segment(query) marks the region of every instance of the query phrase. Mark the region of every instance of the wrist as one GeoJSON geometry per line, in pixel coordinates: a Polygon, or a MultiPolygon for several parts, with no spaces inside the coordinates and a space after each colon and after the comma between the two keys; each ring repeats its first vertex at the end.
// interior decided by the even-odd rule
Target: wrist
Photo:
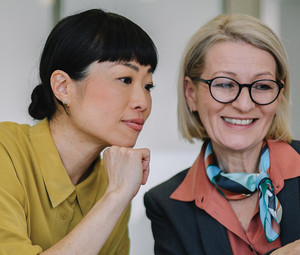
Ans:
{"type": "Polygon", "coordinates": [[[118,189],[112,189],[109,187],[108,186],[101,200],[105,200],[109,201],[109,203],[113,204],[117,207],[121,207],[124,209],[129,205],[133,197],[132,197],[128,194],[122,190],[118,189]]]}

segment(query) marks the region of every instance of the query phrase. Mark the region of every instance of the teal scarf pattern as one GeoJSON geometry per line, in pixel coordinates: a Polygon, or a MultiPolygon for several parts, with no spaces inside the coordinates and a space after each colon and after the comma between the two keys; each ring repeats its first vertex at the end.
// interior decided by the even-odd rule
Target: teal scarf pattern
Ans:
{"type": "Polygon", "coordinates": [[[205,161],[206,173],[209,179],[216,187],[221,194],[228,200],[238,200],[250,196],[258,189],[259,195],[259,210],[261,222],[267,239],[270,242],[276,240],[280,233],[280,223],[282,216],[282,207],[278,199],[274,193],[274,188],[271,179],[269,178],[270,162],[269,150],[266,142],[261,152],[261,155],[259,167],[259,173],[251,173],[251,174],[243,172],[231,173],[226,173],[219,168],[215,163],[215,161],[211,141],[207,145],[205,152],[205,161]]]}

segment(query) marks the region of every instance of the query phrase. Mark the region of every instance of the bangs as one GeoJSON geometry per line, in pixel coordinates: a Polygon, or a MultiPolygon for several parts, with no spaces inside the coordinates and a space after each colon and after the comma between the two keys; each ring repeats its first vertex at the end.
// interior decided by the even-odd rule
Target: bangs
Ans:
{"type": "Polygon", "coordinates": [[[41,60],[40,77],[45,77],[45,82],[50,79],[50,76],[54,70],[64,70],[73,80],[82,80],[87,74],[87,69],[89,65],[95,61],[102,62],[108,61],[113,62],[124,62],[135,61],[144,66],[150,66],[154,73],[157,65],[157,51],[153,42],[146,32],[135,23],[124,17],[113,13],[108,13],[97,9],[93,9],[88,11],[71,16],[64,19],[54,28],[47,40],[41,60]]]}
{"type": "Polygon", "coordinates": [[[157,50],[153,42],[144,30],[131,21],[124,17],[120,18],[121,17],[110,13],[107,20],[100,25],[97,29],[101,29],[100,36],[96,38],[94,42],[92,47],[98,56],[98,61],[101,62],[107,61],[116,62],[120,61],[122,62],[135,61],[144,66],[150,65],[153,72],[155,71],[157,64],[157,50]]]}

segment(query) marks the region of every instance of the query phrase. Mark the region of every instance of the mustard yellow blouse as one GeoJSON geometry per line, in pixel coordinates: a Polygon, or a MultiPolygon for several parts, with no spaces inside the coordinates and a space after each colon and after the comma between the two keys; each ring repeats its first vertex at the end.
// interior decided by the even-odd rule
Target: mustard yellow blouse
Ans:
{"type": "MultiPolygon", "coordinates": [[[[45,119],[33,126],[8,122],[0,123],[0,255],[6,255],[10,254],[35,255],[52,246],[72,230],[89,211],[92,207],[103,195],[107,186],[107,182],[102,162],[99,156],[90,175],[82,182],[75,186],[71,182],[58,153],[50,133],[48,121],[45,119]]],[[[129,253],[128,223],[130,212],[129,206],[122,215],[113,231],[99,254],[104,255],[117,254],[124,255],[129,253]]]]}

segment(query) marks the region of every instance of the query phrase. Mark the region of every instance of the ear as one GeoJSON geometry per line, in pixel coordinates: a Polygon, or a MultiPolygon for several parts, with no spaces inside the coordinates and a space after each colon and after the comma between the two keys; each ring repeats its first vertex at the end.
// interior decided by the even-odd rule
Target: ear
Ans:
{"type": "Polygon", "coordinates": [[[184,85],[185,95],[186,101],[191,112],[192,111],[197,111],[196,107],[197,103],[197,88],[196,86],[190,78],[186,76],[184,79],[184,85]]]}
{"type": "Polygon", "coordinates": [[[70,100],[69,86],[72,82],[72,80],[69,76],[68,74],[63,71],[59,70],[55,70],[52,74],[50,80],[52,90],[56,98],[62,102],[62,103],[66,103],[68,104],[70,100]]]}
{"type": "MultiPolygon", "coordinates": [[[[281,98],[285,96],[283,95],[284,93],[284,89],[286,88],[283,87],[281,90],[279,95],[277,99],[279,103],[279,106],[281,102],[281,98]]],[[[284,81],[282,81],[280,82],[284,85],[284,81]]]]}

